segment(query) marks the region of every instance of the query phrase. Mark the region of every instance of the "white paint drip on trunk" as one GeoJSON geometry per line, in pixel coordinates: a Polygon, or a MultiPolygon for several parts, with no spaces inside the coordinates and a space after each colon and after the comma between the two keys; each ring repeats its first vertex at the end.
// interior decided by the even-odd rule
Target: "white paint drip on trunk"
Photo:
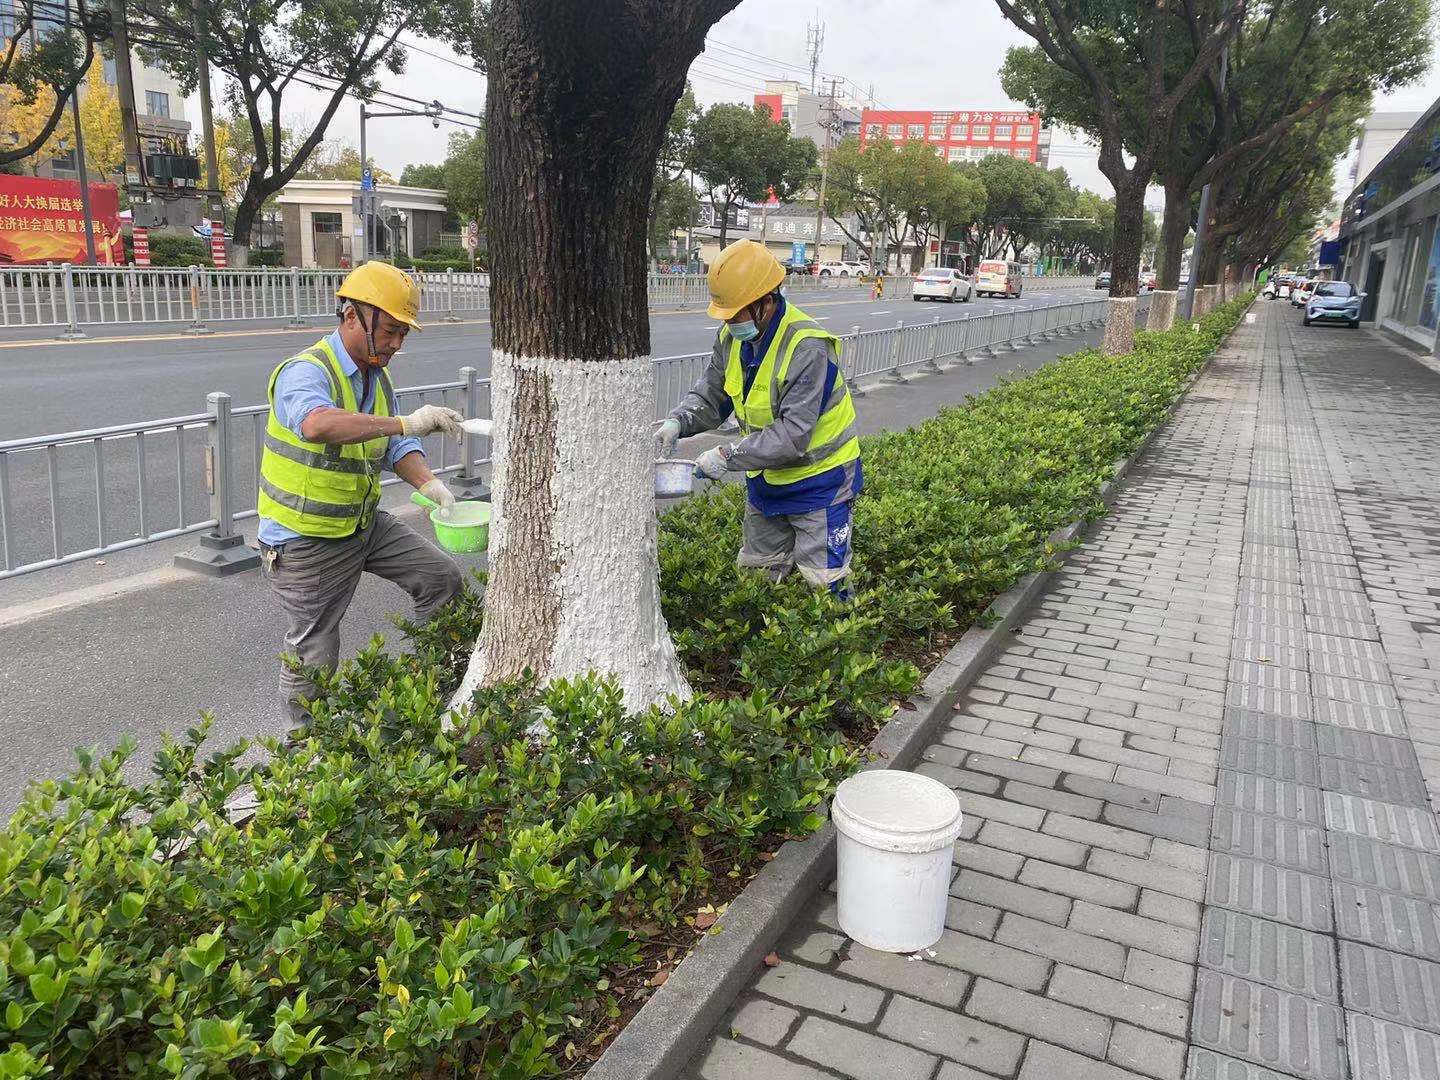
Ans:
{"type": "MultiPolygon", "coordinates": [[[[674,696],[686,700],[692,695],[659,606],[656,517],[654,504],[653,365],[649,356],[600,361],[515,357],[495,350],[491,385],[493,426],[493,520],[490,537],[492,576],[508,557],[555,568],[546,575],[559,616],[547,658],[536,656],[535,667],[549,681],[597,672],[613,674],[630,708],[639,711],[674,696]],[[512,551],[505,503],[516,495],[510,491],[510,447],[515,426],[516,380],[524,372],[547,379],[555,412],[555,457],[550,481],[550,550],[512,551]]],[[[484,630],[452,705],[456,707],[487,681],[484,630]]],[[[504,602],[504,583],[493,577],[487,601],[504,602]]]]}

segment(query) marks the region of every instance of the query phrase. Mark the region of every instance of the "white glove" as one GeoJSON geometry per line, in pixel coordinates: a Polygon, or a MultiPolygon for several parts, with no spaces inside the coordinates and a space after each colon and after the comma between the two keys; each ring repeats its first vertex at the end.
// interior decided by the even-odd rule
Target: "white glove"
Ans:
{"type": "Polygon", "coordinates": [[[451,510],[457,501],[455,496],[440,478],[432,478],[419,488],[419,493],[437,504],[443,517],[449,517],[451,510]]]}
{"type": "Polygon", "coordinates": [[[725,447],[717,446],[703,452],[697,460],[693,474],[698,478],[706,478],[717,481],[722,479],[729,470],[728,460],[729,456],[725,447]]]}
{"type": "Polygon", "coordinates": [[[655,438],[657,455],[666,458],[670,458],[674,456],[681,429],[679,421],[672,417],[657,423],[654,434],[655,438]]]}
{"type": "Polygon", "coordinates": [[[407,436],[421,437],[437,432],[459,439],[464,435],[460,424],[463,415],[453,409],[437,405],[424,405],[407,415],[401,416],[402,433],[407,436]]]}

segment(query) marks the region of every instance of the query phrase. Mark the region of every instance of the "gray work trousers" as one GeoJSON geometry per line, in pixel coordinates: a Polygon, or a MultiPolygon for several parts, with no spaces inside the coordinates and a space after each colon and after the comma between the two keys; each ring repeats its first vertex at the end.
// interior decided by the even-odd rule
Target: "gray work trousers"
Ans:
{"type": "Polygon", "coordinates": [[[839,592],[843,581],[851,573],[852,503],[848,500],[828,507],[797,514],[767,516],[747,500],[743,526],[743,544],[737,558],[737,566],[764,571],[777,581],[794,569],[813,587],[839,592]]]}
{"type": "MultiPolygon", "coordinates": [[[[425,622],[463,589],[463,574],[455,562],[405,524],[379,510],[368,528],[343,539],[300,537],[274,548],[261,544],[262,573],[279,600],[287,621],[285,651],[297,655],[304,664],[334,669],[339,659],[340,623],[349,606],[362,573],[367,571],[401,586],[414,600],[416,621],[425,622]]],[[[305,727],[309,715],[299,699],[312,697],[315,689],[309,681],[282,663],[279,685],[282,706],[293,730],[305,727]]]]}

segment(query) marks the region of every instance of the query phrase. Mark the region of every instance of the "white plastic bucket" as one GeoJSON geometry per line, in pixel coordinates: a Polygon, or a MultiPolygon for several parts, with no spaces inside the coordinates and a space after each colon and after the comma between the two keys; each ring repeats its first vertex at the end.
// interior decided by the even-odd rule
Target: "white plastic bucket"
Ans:
{"type": "Polygon", "coordinates": [[[693,491],[694,483],[693,472],[695,465],[694,460],[676,459],[660,459],[655,462],[655,494],[659,497],[677,497],[687,495],[693,491]]]}
{"type": "Polygon", "coordinates": [[[939,782],[921,774],[892,770],[871,770],[852,776],[839,785],[832,803],[832,819],[838,832],[838,917],[841,929],[854,940],[873,949],[890,952],[913,952],[934,944],[943,933],[955,842],[961,828],[962,815],[956,794],[939,782]]]}

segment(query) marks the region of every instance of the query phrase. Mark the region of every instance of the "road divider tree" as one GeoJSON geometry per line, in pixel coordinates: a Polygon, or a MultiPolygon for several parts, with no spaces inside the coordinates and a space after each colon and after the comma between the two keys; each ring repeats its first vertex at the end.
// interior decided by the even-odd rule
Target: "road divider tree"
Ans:
{"type": "Polygon", "coordinates": [[[1133,344],[1139,273],[1145,232],[1145,193],[1172,138],[1175,120],[1201,82],[1217,68],[1224,48],[1235,36],[1246,13],[1247,0],[1220,0],[1197,4],[1135,4],[1127,0],[995,0],[1003,16],[1035,41],[1038,52],[1012,48],[1001,76],[1006,93],[1049,116],[1058,115],[1057,99],[1049,92],[1058,81],[1046,67],[1053,64],[1078,93],[1089,100],[1093,127],[1089,129],[1099,143],[1099,168],[1115,189],[1115,219],[1111,261],[1111,308],[1107,321],[1104,351],[1114,354],[1128,352],[1133,344]],[[1131,92],[1137,82],[1144,92],[1131,92]],[[1041,55],[1049,65],[1034,62],[1041,55]]]}

